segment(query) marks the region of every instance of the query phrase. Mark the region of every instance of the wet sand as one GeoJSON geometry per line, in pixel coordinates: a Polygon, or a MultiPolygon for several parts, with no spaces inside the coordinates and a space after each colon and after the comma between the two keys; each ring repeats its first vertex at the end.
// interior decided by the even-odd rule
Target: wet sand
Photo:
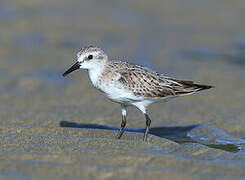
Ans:
{"type": "Polygon", "coordinates": [[[112,1],[56,1],[20,1],[16,2],[0,1],[0,142],[0,179],[171,179],[245,179],[245,173],[245,129],[245,85],[244,81],[245,73],[245,26],[243,22],[245,2],[237,0],[233,1],[184,1],[180,0],[148,1],[128,1],[116,3],[112,1]],[[109,101],[91,86],[86,71],[76,72],[65,78],[60,75],[72,64],[77,50],[90,43],[102,46],[111,59],[122,59],[134,63],[145,65],[169,76],[194,80],[201,83],[214,85],[215,88],[195,95],[175,99],[165,104],[155,104],[148,110],[153,121],[148,143],[142,141],[145,122],[143,115],[137,109],[129,108],[127,131],[121,140],[114,139],[121,121],[120,106],[109,101]]]}

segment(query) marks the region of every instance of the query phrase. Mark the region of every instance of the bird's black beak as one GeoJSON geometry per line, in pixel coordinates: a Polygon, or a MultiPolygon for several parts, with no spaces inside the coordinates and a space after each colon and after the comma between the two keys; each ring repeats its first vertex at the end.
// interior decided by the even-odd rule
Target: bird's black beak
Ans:
{"type": "Polygon", "coordinates": [[[80,64],[81,63],[77,62],[73,65],[64,73],[63,74],[64,77],[70,73],[80,68],[80,64]]]}

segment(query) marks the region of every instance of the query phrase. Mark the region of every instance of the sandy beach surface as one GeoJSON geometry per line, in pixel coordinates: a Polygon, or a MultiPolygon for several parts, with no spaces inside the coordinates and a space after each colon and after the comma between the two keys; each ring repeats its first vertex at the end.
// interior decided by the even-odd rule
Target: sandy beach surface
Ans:
{"type": "Polygon", "coordinates": [[[1,0],[0,5],[0,179],[21,179],[25,180],[48,179],[121,179],[126,180],[147,179],[196,180],[213,179],[218,180],[245,179],[245,71],[245,12],[245,1],[240,0],[206,1],[176,0],[130,1],[64,0],[21,0],[15,1],[1,0]],[[192,96],[177,98],[166,103],[152,105],[149,111],[153,121],[148,143],[142,141],[145,124],[144,116],[135,108],[129,108],[127,130],[121,140],[115,139],[121,119],[120,105],[111,102],[92,87],[86,71],[78,71],[65,78],[61,75],[74,61],[76,52],[83,46],[91,43],[102,47],[111,59],[121,59],[132,63],[141,64],[173,77],[193,80],[200,83],[214,85],[215,88],[192,96]]]}

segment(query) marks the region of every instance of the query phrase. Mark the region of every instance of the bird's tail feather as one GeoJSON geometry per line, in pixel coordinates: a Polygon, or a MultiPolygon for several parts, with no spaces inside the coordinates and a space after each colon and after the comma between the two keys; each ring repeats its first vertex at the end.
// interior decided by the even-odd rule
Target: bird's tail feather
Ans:
{"type": "Polygon", "coordinates": [[[183,89],[176,93],[179,95],[185,95],[192,94],[192,93],[208,89],[212,88],[215,86],[207,85],[193,83],[193,81],[178,80],[178,83],[182,85],[183,89]]]}

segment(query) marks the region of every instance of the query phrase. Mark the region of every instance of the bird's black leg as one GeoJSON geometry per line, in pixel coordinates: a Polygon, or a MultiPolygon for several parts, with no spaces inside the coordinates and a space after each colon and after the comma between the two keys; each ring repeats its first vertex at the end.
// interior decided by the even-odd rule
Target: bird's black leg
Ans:
{"type": "Polygon", "coordinates": [[[148,134],[151,122],[151,120],[147,114],[144,114],[146,119],[146,129],[144,135],[144,139],[142,140],[147,141],[148,134]]]}
{"type": "Polygon", "coordinates": [[[126,106],[125,105],[121,105],[122,114],[122,118],[121,125],[120,129],[117,135],[117,138],[120,139],[124,132],[124,129],[126,125],[126,106]]]}

